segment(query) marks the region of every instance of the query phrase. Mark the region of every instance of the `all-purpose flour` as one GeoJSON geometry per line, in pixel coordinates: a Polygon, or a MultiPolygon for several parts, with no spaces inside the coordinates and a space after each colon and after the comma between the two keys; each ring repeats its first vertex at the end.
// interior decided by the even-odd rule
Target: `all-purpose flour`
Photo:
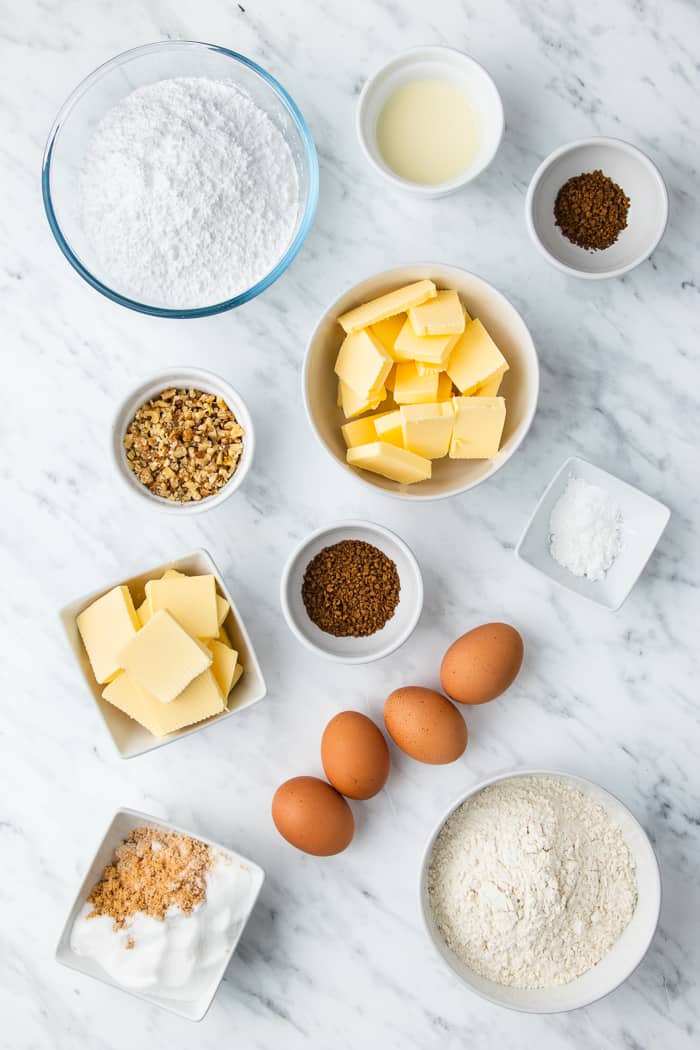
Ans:
{"type": "Polygon", "coordinates": [[[574,787],[557,778],[532,776],[511,779],[487,788],[461,806],[448,820],[435,843],[428,874],[429,899],[439,928],[449,947],[474,971],[504,985],[525,988],[544,988],[567,983],[591,968],[605,956],[627,926],[636,907],[637,891],[634,862],[621,832],[600,805],[574,787]]]}
{"type": "Polygon", "coordinates": [[[279,261],[293,237],[299,206],[299,184],[292,154],[280,130],[251,97],[230,82],[198,78],[167,79],[138,88],[113,107],[100,122],[88,149],[81,174],[82,220],[86,237],[117,290],[154,304],[178,309],[216,304],[242,292],[266,275],[279,261]]]}

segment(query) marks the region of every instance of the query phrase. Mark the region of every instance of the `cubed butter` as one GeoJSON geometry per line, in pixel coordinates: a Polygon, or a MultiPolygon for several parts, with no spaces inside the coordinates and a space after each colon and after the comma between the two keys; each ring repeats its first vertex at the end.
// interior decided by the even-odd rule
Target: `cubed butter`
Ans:
{"type": "Polygon", "coordinates": [[[161,609],[171,613],[185,630],[194,637],[209,638],[217,636],[219,627],[219,616],[215,578],[211,573],[197,576],[188,576],[180,575],[149,581],[146,585],[146,593],[152,615],[161,609]]]}
{"type": "Polygon", "coordinates": [[[453,434],[449,452],[450,458],[471,459],[487,459],[495,455],[499,450],[506,414],[505,400],[501,397],[453,397],[455,417],[453,434]]]}
{"type": "Polygon", "coordinates": [[[422,376],[423,375],[439,374],[445,370],[439,365],[433,365],[429,363],[420,361],[415,361],[416,369],[418,374],[422,376]]]}
{"type": "Polygon", "coordinates": [[[375,434],[371,441],[376,441],[377,439],[381,442],[388,443],[399,447],[403,447],[403,438],[400,411],[397,409],[382,415],[381,418],[377,419],[374,426],[375,434]]]}
{"type": "Polygon", "coordinates": [[[381,343],[386,351],[394,360],[398,359],[395,355],[394,345],[397,337],[406,319],[404,312],[390,317],[371,326],[371,331],[381,343]]]}
{"type": "Polygon", "coordinates": [[[339,380],[339,404],[346,418],[350,419],[367,411],[376,409],[386,397],[386,389],[381,387],[369,392],[367,396],[358,395],[354,390],[339,380]]]}
{"type": "Polygon", "coordinates": [[[354,332],[367,326],[371,326],[429,300],[437,295],[436,285],[430,280],[422,280],[395,290],[350,310],[337,319],[347,333],[354,332]]]}
{"type": "Polygon", "coordinates": [[[341,381],[352,389],[357,395],[364,396],[382,386],[392,367],[393,359],[369,329],[363,329],[346,336],[336,359],[335,372],[341,381]]]}
{"type": "Polygon", "coordinates": [[[395,342],[395,357],[400,361],[418,361],[441,368],[445,368],[450,358],[451,353],[460,337],[460,333],[435,336],[419,336],[414,332],[409,318],[407,318],[395,342]]]}
{"type": "Polygon", "coordinates": [[[216,592],[217,620],[219,629],[223,624],[230,610],[230,605],[228,601],[216,592]]]}
{"type": "Polygon", "coordinates": [[[397,365],[396,380],[393,395],[397,404],[410,404],[434,402],[438,400],[437,396],[440,378],[439,373],[419,375],[415,362],[408,362],[397,365]]]}
{"type": "Polygon", "coordinates": [[[217,640],[232,649],[232,644],[231,639],[224,625],[222,625],[219,630],[218,638],[217,640]]]}
{"type": "Polygon", "coordinates": [[[436,400],[440,402],[442,401],[451,400],[453,393],[453,385],[451,380],[445,372],[439,374],[438,390],[436,400]]]}
{"type": "Polygon", "coordinates": [[[174,569],[175,568],[170,568],[165,571],[160,579],[182,578],[186,578],[186,574],[174,569]]]}
{"type": "Polygon", "coordinates": [[[141,627],[144,627],[151,615],[148,598],[145,598],[143,602],[138,607],[136,611],[139,621],[141,627]]]}
{"type": "Polygon", "coordinates": [[[396,364],[394,364],[387,377],[385,381],[385,386],[386,390],[393,391],[394,386],[395,382],[396,370],[396,364]]]}
{"type": "Polygon", "coordinates": [[[454,425],[454,409],[452,403],[447,401],[428,404],[402,405],[400,409],[404,447],[409,450],[430,460],[444,457],[448,454],[454,425]]]}
{"type": "Polygon", "coordinates": [[[431,478],[431,461],[406,450],[385,442],[376,442],[371,444],[347,450],[347,462],[351,465],[364,469],[400,483],[410,484],[431,478]]]}
{"type": "Polygon", "coordinates": [[[179,697],[169,704],[163,704],[142,687],[126,672],[121,672],[101,693],[104,699],[142,725],[154,736],[162,737],[219,713],[225,709],[225,700],[211,670],[207,670],[195,679],[179,697]]]}
{"type": "Polygon", "coordinates": [[[168,704],[175,700],[197,676],[201,675],[212,664],[212,656],[209,650],[188,634],[170,612],[159,610],[154,612],[148,622],[122,649],[119,656],[120,666],[129,673],[130,677],[161,703],[168,704]]]}
{"type": "Polygon", "coordinates": [[[353,447],[375,441],[377,438],[376,424],[388,413],[383,412],[353,420],[341,426],[341,431],[347,447],[353,447]]]}
{"type": "Polygon", "coordinates": [[[435,336],[463,333],[465,326],[465,313],[457,292],[452,290],[444,290],[438,292],[436,297],[429,301],[408,309],[408,315],[413,331],[419,336],[435,336]]]}
{"type": "Polygon", "coordinates": [[[474,392],[478,396],[494,397],[498,395],[502,380],[507,368],[503,367],[495,372],[486,382],[478,386],[474,392]]]}
{"type": "Polygon", "coordinates": [[[230,692],[234,689],[244,672],[243,666],[239,662],[236,666],[234,673],[230,692]]]}
{"type": "Polygon", "coordinates": [[[97,683],[103,684],[115,675],[123,666],[120,661],[120,653],[124,646],[135,637],[142,625],[134,607],[128,586],[117,586],[95,601],[77,616],[76,624],[84,645],[97,683]]]}
{"type": "Polygon", "coordinates": [[[476,319],[468,324],[453,350],[446,368],[447,373],[462,394],[469,394],[492,379],[499,370],[502,375],[508,368],[508,363],[488,333],[480,320],[476,319]]]}
{"type": "Polygon", "coordinates": [[[208,644],[213,660],[211,669],[224,698],[227,697],[233,685],[234,674],[238,659],[237,651],[216,640],[211,640],[208,644]]]}

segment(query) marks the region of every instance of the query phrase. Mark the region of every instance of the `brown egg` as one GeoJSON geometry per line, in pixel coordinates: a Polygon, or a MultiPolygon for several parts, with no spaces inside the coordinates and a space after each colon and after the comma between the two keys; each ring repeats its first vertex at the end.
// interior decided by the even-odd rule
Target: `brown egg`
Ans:
{"type": "Polygon", "coordinates": [[[398,747],[416,760],[431,764],[445,764],[454,761],[464,753],[468,737],[467,727],[461,714],[445,697],[432,689],[420,687],[403,687],[393,691],[386,700],[384,707],[384,718],[387,730],[398,747]]]}
{"type": "Polygon", "coordinates": [[[296,848],[312,855],[327,856],[342,852],[350,843],[354,834],[354,818],[348,803],[336,790],[323,780],[308,776],[299,776],[285,782],[276,790],[272,803],[272,818],[280,834],[296,848]]]}
{"type": "Polygon", "coordinates": [[[363,714],[355,711],[344,711],[335,716],[327,725],[321,741],[321,756],[324,770],[331,784],[344,795],[353,799],[368,799],[379,793],[389,776],[390,758],[388,746],[382,733],[375,723],[363,714]]]}
{"type": "Polygon", "coordinates": [[[441,666],[441,682],[444,690],[453,700],[465,704],[480,704],[498,697],[512,684],[520,669],[523,658],[523,641],[517,630],[506,623],[491,623],[476,628],[463,635],[453,643],[444,655],[441,666]]]}

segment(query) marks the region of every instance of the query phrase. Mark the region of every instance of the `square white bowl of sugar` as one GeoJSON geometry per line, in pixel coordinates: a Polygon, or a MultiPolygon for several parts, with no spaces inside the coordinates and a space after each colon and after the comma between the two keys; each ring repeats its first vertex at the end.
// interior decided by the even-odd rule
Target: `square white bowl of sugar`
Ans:
{"type": "Polygon", "coordinates": [[[107,829],[77,893],[59,940],[55,955],[58,963],[191,1021],[201,1021],[208,1011],[255,905],[265,877],[264,871],[254,862],[230,849],[190,831],[140,812],[125,808],[117,811],[107,829]],[[99,945],[103,951],[87,954],[77,951],[74,939],[74,925],[83,922],[86,902],[94,887],[101,879],[106,867],[114,862],[116,849],[139,827],[162,834],[183,836],[209,848],[217,865],[224,865],[228,877],[210,893],[213,884],[207,881],[208,896],[189,914],[174,916],[172,908],[165,917],[174,919],[171,929],[163,920],[164,936],[155,944],[151,930],[151,943],[127,945],[132,951],[126,951],[123,941],[130,931],[114,931],[114,942],[105,948],[104,932],[92,945],[99,945]],[[183,973],[181,956],[183,951],[199,951],[200,955],[181,987],[169,986],[164,979],[183,973]],[[183,925],[192,918],[198,918],[199,936],[192,937],[183,925]],[[114,964],[122,953],[129,963],[114,964]],[[124,982],[115,976],[115,970],[123,974],[124,982]],[[205,908],[212,913],[203,920],[205,908]],[[107,969],[94,956],[100,955],[107,969]]]}
{"type": "Polygon", "coordinates": [[[617,611],[625,601],[644,569],[670,518],[669,508],[635,487],[583,459],[572,457],[565,461],[543,493],[516,547],[516,556],[563,587],[612,611],[617,611]],[[569,520],[562,523],[571,530],[563,545],[574,551],[578,571],[593,565],[596,579],[576,574],[552,555],[552,513],[556,507],[561,525],[562,509],[569,520]],[[570,484],[574,478],[585,484],[572,488],[570,484]],[[612,562],[606,569],[602,568],[608,560],[612,562]],[[616,525],[612,530],[610,524],[614,518],[616,525]],[[560,502],[565,496],[567,505],[560,502]]]}

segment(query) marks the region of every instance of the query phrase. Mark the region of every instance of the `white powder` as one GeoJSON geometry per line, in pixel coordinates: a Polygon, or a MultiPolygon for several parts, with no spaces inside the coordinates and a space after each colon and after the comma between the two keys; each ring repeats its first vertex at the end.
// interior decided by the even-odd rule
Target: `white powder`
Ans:
{"type": "Polygon", "coordinates": [[[551,556],[561,565],[577,576],[584,576],[593,581],[602,580],[622,548],[621,532],[623,521],[621,510],[605,490],[582,479],[570,476],[566,489],[553,508],[549,522],[551,556]]]}
{"type": "Polygon", "coordinates": [[[468,800],[450,817],[436,841],[428,873],[428,892],[435,920],[448,946],[476,973],[504,985],[525,988],[545,988],[569,982],[598,963],[614,945],[632,917],[638,900],[634,862],[621,832],[601,806],[573,786],[557,778],[532,776],[511,779],[494,785],[468,800]]]}
{"type": "Polygon", "coordinates": [[[86,154],[80,180],[83,226],[87,238],[114,286],[129,295],[155,305],[184,309],[211,305],[233,297],[263,278],[279,261],[293,237],[299,206],[299,184],[292,154],[280,130],[250,96],[230,82],[198,78],[167,79],[138,88],[109,110],[98,126],[86,154]]]}

